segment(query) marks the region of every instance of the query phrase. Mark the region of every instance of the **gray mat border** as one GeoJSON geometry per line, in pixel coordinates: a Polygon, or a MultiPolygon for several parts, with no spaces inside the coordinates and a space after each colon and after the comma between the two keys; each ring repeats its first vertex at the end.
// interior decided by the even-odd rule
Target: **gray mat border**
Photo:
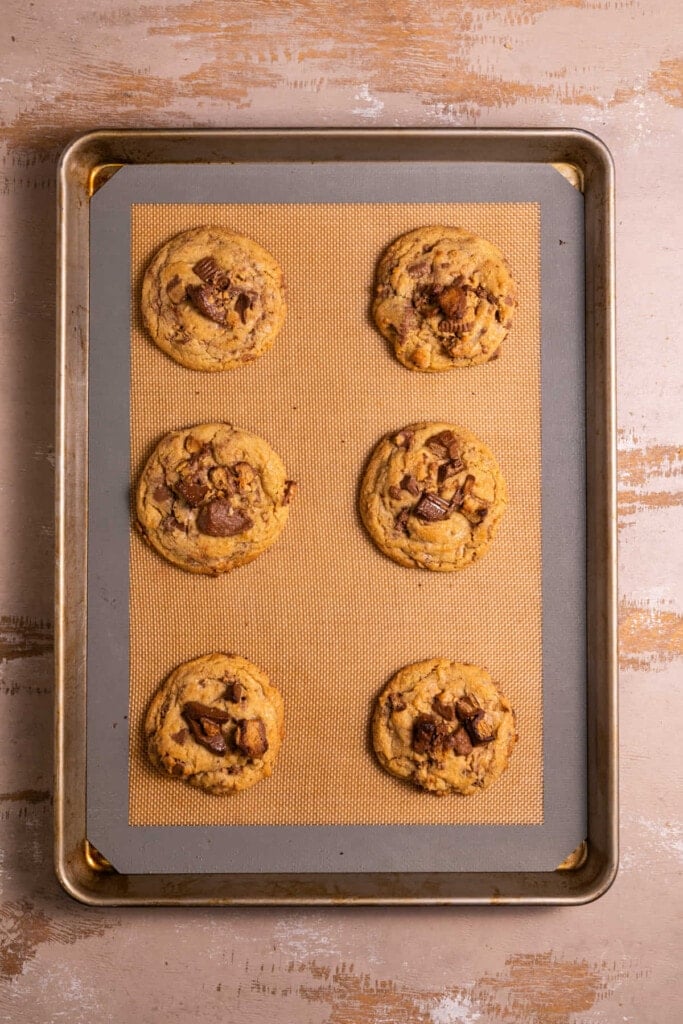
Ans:
{"type": "Polygon", "coordinates": [[[586,836],[586,723],[584,289],[584,197],[553,168],[544,164],[389,162],[125,166],[91,200],[89,459],[87,750],[87,837],[121,873],[269,872],[550,871],[586,836]],[[544,795],[543,826],[291,826],[132,827],[128,825],[128,627],[130,307],[130,206],[146,202],[402,202],[539,202],[541,207],[542,364],[544,795]]]}

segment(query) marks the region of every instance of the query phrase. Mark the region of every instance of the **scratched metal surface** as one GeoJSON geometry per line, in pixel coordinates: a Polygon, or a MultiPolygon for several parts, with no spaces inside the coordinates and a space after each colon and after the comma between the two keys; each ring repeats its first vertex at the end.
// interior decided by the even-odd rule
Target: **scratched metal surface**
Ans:
{"type": "Polygon", "coordinates": [[[0,214],[4,285],[0,316],[0,811],[2,815],[0,925],[0,1020],[16,1022],[156,1021],[275,1020],[300,1024],[489,1024],[604,1024],[678,1021],[683,1011],[678,962],[681,904],[676,888],[683,857],[680,816],[680,675],[683,650],[683,373],[678,326],[681,312],[679,171],[683,122],[683,10],[678,0],[490,0],[386,1],[298,0],[181,0],[25,2],[5,0],[2,20],[0,214]],[[55,168],[58,151],[76,132],[93,126],[183,126],[482,125],[574,126],[596,131],[615,153],[618,182],[618,347],[619,351],[622,867],[614,887],[596,904],[569,910],[466,909],[254,911],[185,910],[101,911],[82,908],[61,894],[51,869],[52,555],[55,168]]]}

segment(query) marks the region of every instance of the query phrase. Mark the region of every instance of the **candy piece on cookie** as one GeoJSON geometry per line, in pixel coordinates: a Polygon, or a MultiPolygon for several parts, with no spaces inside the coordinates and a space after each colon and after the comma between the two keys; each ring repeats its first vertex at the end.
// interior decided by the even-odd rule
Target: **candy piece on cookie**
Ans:
{"type": "Polygon", "coordinates": [[[286,311],[282,272],[274,257],[253,240],[218,227],[203,227],[178,234],[160,248],[148,266],[143,280],[141,306],[145,325],[153,341],[178,363],[195,370],[218,371],[233,369],[257,358],[271,348],[284,322],[286,311]]]}
{"type": "Polygon", "coordinates": [[[182,664],[172,672],[153,697],[145,721],[148,757],[154,765],[191,785],[216,794],[228,794],[249,788],[270,775],[284,735],[284,715],[281,695],[260,669],[242,657],[218,653],[205,656],[182,664]]]}
{"type": "Polygon", "coordinates": [[[459,367],[484,363],[497,357],[500,346],[510,327],[517,302],[517,288],[504,257],[495,245],[459,227],[428,226],[406,233],[392,243],[381,258],[376,271],[373,315],[377,327],[393,346],[397,358],[408,369],[427,372],[437,372],[459,367]]]}
{"type": "Polygon", "coordinates": [[[281,460],[264,439],[228,424],[202,424],[168,434],[157,444],[138,481],[136,504],[138,527],[145,540],[162,556],[177,566],[190,572],[217,575],[253,560],[273,544],[285,525],[296,488],[294,481],[288,480],[281,460]]]}
{"type": "Polygon", "coordinates": [[[514,714],[507,699],[500,693],[487,671],[482,668],[441,659],[432,659],[407,666],[398,672],[378,697],[372,721],[373,745],[380,764],[390,774],[438,795],[457,793],[467,795],[485,789],[500,776],[505,769],[517,738],[514,714]]]}
{"type": "Polygon", "coordinates": [[[504,479],[491,450],[469,431],[446,422],[425,422],[411,425],[384,438],[373,452],[361,485],[360,502],[361,517],[371,537],[380,550],[401,565],[445,572],[462,569],[484,555],[491,544],[507,505],[507,491],[504,479]]]}

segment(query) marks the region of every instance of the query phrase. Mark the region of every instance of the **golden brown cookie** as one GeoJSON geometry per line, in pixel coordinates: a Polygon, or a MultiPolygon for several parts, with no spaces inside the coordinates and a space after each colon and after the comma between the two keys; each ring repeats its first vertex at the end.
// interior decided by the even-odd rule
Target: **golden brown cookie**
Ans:
{"type": "Polygon", "coordinates": [[[432,372],[488,362],[495,357],[510,327],[517,302],[517,289],[505,259],[495,245],[459,227],[428,226],[406,233],[388,247],[377,266],[373,312],[377,327],[393,346],[397,357],[407,369],[432,372]]]}
{"type": "Polygon", "coordinates": [[[148,755],[153,764],[192,785],[216,794],[227,794],[248,788],[270,774],[284,734],[283,703],[279,691],[270,684],[266,675],[249,661],[236,655],[212,654],[182,664],[173,671],[151,700],[145,721],[148,755]]]}
{"type": "Polygon", "coordinates": [[[469,431],[444,422],[429,422],[411,425],[383,439],[376,448],[370,460],[361,485],[360,510],[363,521],[374,542],[386,554],[401,565],[445,572],[465,568],[485,553],[494,537],[507,504],[507,488],[492,452],[469,431]]]}
{"type": "Polygon", "coordinates": [[[255,241],[218,227],[204,227],[180,233],[160,248],[152,260],[144,276],[141,307],[145,325],[151,337],[160,348],[183,366],[196,370],[217,371],[232,369],[257,358],[271,348],[284,321],[286,309],[281,268],[273,257],[255,241]]]}
{"type": "Polygon", "coordinates": [[[201,425],[167,434],[158,444],[142,472],[137,489],[137,512],[138,526],[143,536],[162,556],[181,568],[196,573],[216,575],[251,561],[273,544],[286,522],[297,484],[286,478],[286,470],[279,457],[264,439],[228,424],[201,425]]]}
{"type": "Polygon", "coordinates": [[[410,665],[399,671],[379,696],[375,708],[372,725],[373,745],[381,765],[389,773],[439,795],[450,793],[470,794],[488,787],[505,769],[516,739],[514,714],[507,699],[502,695],[484,669],[443,659],[433,659],[410,665]]]}

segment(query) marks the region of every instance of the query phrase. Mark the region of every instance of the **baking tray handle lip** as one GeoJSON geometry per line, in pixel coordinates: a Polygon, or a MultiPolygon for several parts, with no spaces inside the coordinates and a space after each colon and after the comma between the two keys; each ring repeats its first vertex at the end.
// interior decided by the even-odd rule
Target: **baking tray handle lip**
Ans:
{"type": "Polygon", "coordinates": [[[90,143],[94,142],[101,138],[111,135],[113,133],[103,130],[90,130],[79,133],[67,143],[60,155],[57,166],[57,174],[58,180],[62,181],[70,165],[90,143]]]}
{"type": "Polygon", "coordinates": [[[92,147],[115,138],[162,136],[168,138],[175,136],[197,137],[216,135],[268,135],[276,137],[289,135],[343,137],[422,135],[426,138],[451,137],[455,138],[508,136],[527,137],[532,140],[553,137],[580,142],[587,155],[598,161],[610,181],[614,178],[614,159],[607,145],[598,135],[585,129],[568,127],[494,126],[465,128],[408,126],[356,126],[350,125],[313,129],[307,127],[255,126],[247,128],[224,127],[104,128],[91,129],[79,133],[67,143],[60,156],[58,164],[58,176],[61,181],[71,164],[92,147]]]}
{"type": "Polygon", "coordinates": [[[575,906],[587,905],[603,897],[611,888],[617,878],[619,865],[618,851],[615,844],[614,850],[609,853],[602,864],[598,866],[592,878],[586,883],[578,882],[578,891],[575,895],[571,895],[564,901],[566,905],[575,906]]]}
{"type": "MultiPolygon", "coordinates": [[[[558,129],[558,133],[570,139],[574,139],[580,142],[592,156],[599,160],[603,168],[612,178],[615,168],[614,159],[610,149],[601,137],[594,133],[585,129],[577,128],[566,128],[564,129],[558,129]]],[[[541,129],[541,135],[545,133],[541,129]]]]}
{"type": "Polygon", "coordinates": [[[605,895],[614,883],[618,869],[618,858],[613,850],[604,859],[596,852],[577,876],[588,874],[585,881],[577,877],[573,892],[550,892],[533,895],[519,893],[458,895],[402,895],[392,897],[385,892],[360,894],[349,891],[342,895],[327,889],[301,896],[285,895],[280,892],[264,892],[257,896],[196,894],[179,898],[175,889],[145,895],[135,889],[140,876],[124,876],[93,871],[80,848],[71,859],[57,841],[56,847],[55,872],[58,882],[68,896],[81,904],[102,909],[116,907],[222,907],[226,909],[245,907],[327,907],[346,908],[376,906],[388,907],[505,906],[529,909],[547,906],[569,907],[586,905],[605,895]]]}
{"type": "Polygon", "coordinates": [[[68,896],[77,902],[89,906],[101,906],[102,901],[81,882],[77,878],[66,862],[59,837],[57,836],[55,842],[54,870],[56,878],[61,887],[68,896]]]}
{"type": "MultiPolygon", "coordinates": [[[[113,894],[107,891],[107,879],[111,876],[98,873],[87,863],[82,844],[71,855],[66,848],[61,819],[65,813],[65,809],[57,805],[55,816],[54,873],[59,884],[67,896],[83,905],[100,908],[105,907],[142,905],[142,901],[132,900],[120,891],[113,894]]],[[[120,883],[121,876],[115,876],[120,883]]]]}

